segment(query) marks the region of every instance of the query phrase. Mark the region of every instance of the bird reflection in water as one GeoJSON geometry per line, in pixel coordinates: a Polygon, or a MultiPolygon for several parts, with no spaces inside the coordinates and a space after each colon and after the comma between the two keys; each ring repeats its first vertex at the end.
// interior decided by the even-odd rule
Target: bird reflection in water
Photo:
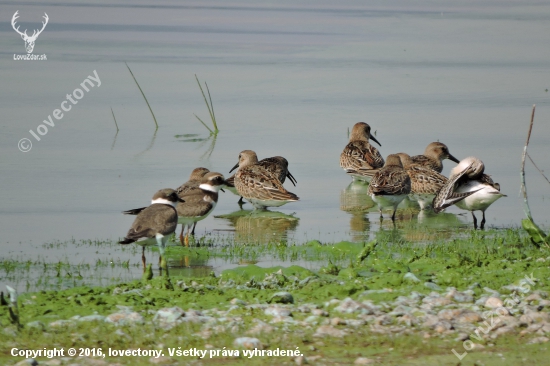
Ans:
{"type": "Polygon", "coordinates": [[[218,215],[214,218],[227,220],[230,226],[234,228],[235,232],[234,237],[235,241],[241,243],[258,243],[262,244],[276,241],[287,240],[289,234],[294,232],[298,226],[299,222],[299,218],[292,215],[288,215],[277,211],[239,210],[232,213],[224,215],[218,215]]]}
{"type": "Polygon", "coordinates": [[[370,222],[367,214],[375,208],[375,203],[367,193],[368,189],[368,183],[362,180],[353,180],[345,189],[341,191],[340,198],[340,210],[347,212],[351,215],[350,222],[350,229],[351,239],[355,241],[364,240],[370,230],[370,222]]]}

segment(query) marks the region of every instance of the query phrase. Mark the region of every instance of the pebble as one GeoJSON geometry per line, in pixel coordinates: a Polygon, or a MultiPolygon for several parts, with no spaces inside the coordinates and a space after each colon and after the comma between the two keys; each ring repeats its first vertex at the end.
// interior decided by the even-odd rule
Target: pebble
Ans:
{"type": "Polygon", "coordinates": [[[336,317],[331,319],[330,320],[330,324],[334,326],[341,325],[345,325],[347,324],[346,320],[338,317],[336,317]]]}
{"type": "Polygon", "coordinates": [[[237,298],[235,298],[230,301],[230,304],[238,306],[244,306],[248,304],[244,301],[237,298]]]}
{"type": "Polygon", "coordinates": [[[153,318],[153,322],[158,323],[161,327],[165,327],[175,325],[178,320],[185,316],[185,312],[181,308],[177,307],[170,308],[164,308],[157,311],[153,318]]]}
{"type": "Polygon", "coordinates": [[[19,362],[14,366],[37,366],[40,364],[34,359],[26,359],[24,360],[19,362]]]}
{"type": "Polygon", "coordinates": [[[542,336],[544,337],[537,337],[532,339],[527,343],[532,344],[545,343],[549,341],[550,340],[549,338],[542,336]]]}
{"type": "Polygon", "coordinates": [[[292,316],[292,312],[287,308],[285,308],[277,306],[273,306],[266,308],[264,311],[265,315],[268,315],[276,317],[287,317],[292,316]]]}
{"type": "Polygon", "coordinates": [[[165,356],[161,356],[157,358],[155,358],[154,356],[149,359],[149,363],[153,364],[164,365],[174,364],[175,362],[175,360],[169,357],[165,356]]]}
{"type": "Polygon", "coordinates": [[[314,309],[311,311],[312,315],[324,317],[328,317],[329,315],[330,314],[326,311],[321,309],[314,309]]]}
{"type": "Polygon", "coordinates": [[[144,322],[143,316],[136,312],[129,312],[123,311],[125,312],[120,312],[111,314],[105,318],[105,322],[110,323],[117,325],[143,324],[144,322]]]}
{"type": "Polygon", "coordinates": [[[323,325],[319,327],[318,327],[315,332],[314,337],[325,337],[323,336],[339,337],[339,338],[343,337],[348,334],[347,333],[346,331],[334,328],[333,326],[327,325],[323,325]]]}
{"type": "Polygon", "coordinates": [[[42,330],[45,330],[45,324],[39,321],[33,321],[28,323],[27,322],[27,327],[30,328],[34,328],[42,330]]]}
{"type": "Polygon", "coordinates": [[[368,305],[370,303],[366,302],[360,303],[348,297],[342,301],[340,303],[334,310],[339,312],[346,313],[350,313],[359,312],[363,314],[374,314],[374,310],[373,307],[368,305]]]}
{"type": "Polygon", "coordinates": [[[288,304],[294,303],[294,299],[292,295],[288,292],[278,292],[274,294],[273,294],[269,302],[273,303],[277,303],[288,304]]]}
{"type": "Polygon", "coordinates": [[[504,304],[502,300],[500,298],[496,297],[489,297],[485,302],[484,306],[488,308],[498,308],[503,306],[504,304]]]}
{"type": "Polygon", "coordinates": [[[237,338],[233,341],[234,346],[248,349],[263,349],[263,346],[260,340],[256,338],[246,337],[239,337],[241,338],[237,338]]]}
{"type": "Polygon", "coordinates": [[[83,322],[100,321],[105,321],[106,316],[102,316],[97,314],[93,314],[93,315],[84,316],[77,319],[79,322],[83,322]]]}
{"type": "Polygon", "coordinates": [[[373,364],[376,362],[373,360],[368,358],[360,357],[354,361],[354,365],[366,365],[373,364]]]}
{"type": "Polygon", "coordinates": [[[424,286],[432,290],[439,291],[443,290],[441,288],[441,287],[436,284],[432,282],[426,282],[425,281],[424,286]]]}
{"type": "Polygon", "coordinates": [[[405,274],[403,278],[408,281],[416,283],[420,282],[422,281],[412,273],[410,272],[409,272],[405,274]]]}
{"type": "Polygon", "coordinates": [[[445,297],[439,297],[427,296],[429,297],[425,297],[422,301],[423,303],[434,307],[441,307],[447,305],[451,303],[451,300],[445,297]]]}

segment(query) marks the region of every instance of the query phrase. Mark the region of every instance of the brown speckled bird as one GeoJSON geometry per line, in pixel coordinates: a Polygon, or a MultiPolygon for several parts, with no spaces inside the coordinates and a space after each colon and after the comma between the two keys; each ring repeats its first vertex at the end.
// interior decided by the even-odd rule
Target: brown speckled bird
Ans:
{"type": "Polygon", "coordinates": [[[414,163],[429,168],[439,173],[441,173],[443,169],[443,165],[442,162],[445,158],[457,163],[459,162],[455,157],[451,155],[448,148],[445,144],[438,142],[431,142],[426,148],[423,155],[418,155],[410,157],[414,163]]]}
{"type": "Polygon", "coordinates": [[[411,181],[409,176],[403,167],[399,155],[392,154],[387,157],[384,165],[372,178],[367,193],[378,205],[380,213],[380,217],[382,220],[382,209],[385,207],[393,207],[392,221],[395,221],[395,215],[397,207],[402,200],[411,192],[411,181]]]}
{"type": "Polygon", "coordinates": [[[355,178],[359,178],[365,180],[370,180],[377,171],[384,166],[384,159],[376,148],[369,143],[369,138],[381,146],[379,142],[370,134],[370,126],[364,122],[357,122],[354,126],[350,135],[350,140],[344,149],[340,156],[340,165],[347,173],[355,178]]]}
{"type": "Polygon", "coordinates": [[[267,207],[276,207],[281,206],[289,202],[298,201],[299,199],[295,194],[287,191],[279,180],[277,176],[258,163],[257,155],[254,151],[248,150],[244,150],[239,155],[239,162],[230,170],[238,169],[234,179],[234,184],[238,194],[248,201],[257,209],[264,209],[267,207]]]}
{"type": "Polygon", "coordinates": [[[403,166],[411,180],[411,192],[408,196],[419,203],[421,210],[430,208],[433,200],[435,196],[448,181],[446,177],[436,171],[421,165],[414,163],[409,155],[405,153],[398,153],[403,166]]]}
{"type": "MultiPolygon", "coordinates": [[[[257,161],[257,156],[255,163],[264,168],[271,173],[277,177],[281,184],[283,184],[287,177],[291,181],[294,186],[296,186],[297,181],[288,169],[288,160],[281,156],[277,156],[273,157],[267,158],[257,161]]],[[[236,189],[234,184],[235,174],[226,179],[226,188],[236,195],[239,195],[236,189]]],[[[241,196],[238,202],[241,206],[244,202],[241,196]]],[[[252,156],[250,163],[254,163],[252,156]]],[[[232,168],[230,173],[238,166],[232,168]]]]}

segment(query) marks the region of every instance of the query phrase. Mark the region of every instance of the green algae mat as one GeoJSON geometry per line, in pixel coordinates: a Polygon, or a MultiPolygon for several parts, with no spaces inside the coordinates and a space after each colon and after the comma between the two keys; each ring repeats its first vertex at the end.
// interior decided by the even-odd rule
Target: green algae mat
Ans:
{"type": "Polygon", "coordinates": [[[309,364],[328,365],[373,364],[396,365],[519,365],[545,364],[549,358],[550,304],[548,280],[550,276],[550,252],[533,244],[518,230],[501,230],[483,233],[472,231],[459,236],[421,244],[410,243],[390,235],[365,243],[323,243],[314,241],[298,245],[275,243],[270,245],[193,248],[170,248],[170,256],[206,255],[224,257],[247,264],[201,277],[170,276],[146,271],[142,279],[108,286],[81,286],[57,290],[46,290],[15,295],[4,290],[0,303],[0,363],[10,365],[22,362],[50,365],[125,365],[174,364],[281,365],[309,364]],[[262,255],[288,260],[289,265],[265,268],[251,263],[262,255]],[[308,269],[291,262],[304,261],[314,264],[308,269]]]}

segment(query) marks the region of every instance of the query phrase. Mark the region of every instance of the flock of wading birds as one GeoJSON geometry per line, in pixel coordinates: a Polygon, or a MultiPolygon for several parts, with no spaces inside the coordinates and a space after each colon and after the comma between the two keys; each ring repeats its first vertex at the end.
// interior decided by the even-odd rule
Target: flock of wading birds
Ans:
{"type": "MultiPolygon", "coordinates": [[[[449,151],[446,145],[439,142],[429,143],[423,155],[411,156],[405,153],[389,154],[385,160],[377,149],[369,143],[369,139],[382,146],[370,133],[370,126],[362,121],[353,126],[349,141],[340,156],[340,166],[355,179],[360,179],[370,182],[367,193],[378,206],[382,220],[382,208],[393,208],[391,219],[395,222],[395,212],[400,202],[408,196],[419,203],[421,209],[432,209],[437,213],[454,204],[460,208],[471,212],[475,230],[478,226],[474,210],[482,211],[481,230],[485,223],[485,211],[491,204],[504,195],[500,191],[500,186],[484,173],[484,163],[476,157],[468,157],[459,162],[449,151]],[[447,178],[441,174],[443,159],[450,159],[458,164],[447,178]]],[[[213,211],[217,203],[219,190],[226,188],[238,195],[247,200],[257,209],[280,206],[289,202],[298,201],[299,197],[283,188],[283,183],[287,177],[295,186],[296,180],[288,170],[288,160],[279,156],[258,161],[256,153],[250,150],[244,150],[239,155],[239,161],[230,171],[237,169],[236,173],[226,180],[222,174],[201,167],[194,169],[188,181],[175,190],[167,188],[159,190],[153,197],[150,206],[122,212],[137,216],[121,244],[137,243],[143,246],[157,244],[162,258],[167,240],[175,231],[178,223],[183,224],[179,238],[182,244],[189,245],[189,234],[194,235],[196,223],[205,218],[213,211]],[[187,234],[182,236],[187,227],[187,234]]],[[[144,266],[146,258],[142,255],[144,266]]]]}

